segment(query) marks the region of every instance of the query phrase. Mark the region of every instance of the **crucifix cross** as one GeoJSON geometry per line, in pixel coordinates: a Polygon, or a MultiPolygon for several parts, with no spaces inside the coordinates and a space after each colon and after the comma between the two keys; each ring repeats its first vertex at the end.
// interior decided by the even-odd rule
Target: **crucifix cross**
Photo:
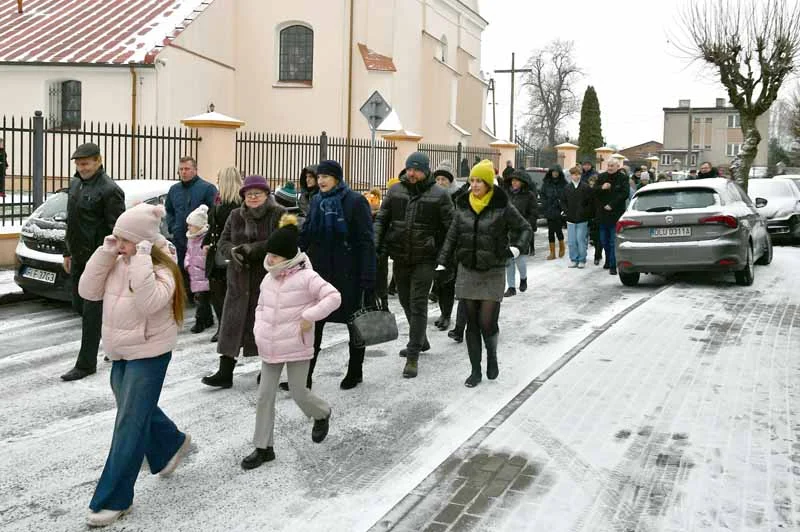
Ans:
{"type": "Polygon", "coordinates": [[[515,86],[515,82],[516,74],[523,73],[531,73],[532,69],[515,69],[515,53],[512,53],[511,64],[511,69],[507,69],[495,70],[495,73],[511,74],[511,89],[510,112],[510,129],[508,141],[511,142],[515,142],[514,133],[514,108],[515,86]]]}

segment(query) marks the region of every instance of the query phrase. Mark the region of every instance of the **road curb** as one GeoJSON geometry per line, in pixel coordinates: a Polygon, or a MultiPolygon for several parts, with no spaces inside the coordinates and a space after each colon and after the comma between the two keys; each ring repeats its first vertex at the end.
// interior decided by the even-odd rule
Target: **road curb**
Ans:
{"type": "Polygon", "coordinates": [[[450,468],[447,464],[449,459],[454,456],[464,459],[469,456],[504,422],[541,387],[560,370],[598,338],[625,317],[670,287],[671,283],[661,287],[622,310],[589,334],[537,376],[503,407],[486,423],[475,431],[466,441],[447,457],[409,493],[369,528],[369,532],[383,532],[392,530],[427,497],[448,474],[450,468]]]}

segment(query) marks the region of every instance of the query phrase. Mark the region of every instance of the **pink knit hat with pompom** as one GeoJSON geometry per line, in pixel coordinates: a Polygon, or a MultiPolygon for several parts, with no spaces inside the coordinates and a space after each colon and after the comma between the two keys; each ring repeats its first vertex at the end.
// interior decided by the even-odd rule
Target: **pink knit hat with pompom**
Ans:
{"type": "Polygon", "coordinates": [[[166,214],[165,208],[161,205],[150,205],[143,202],[132,207],[121,214],[117,220],[113,231],[113,235],[137,244],[142,241],[148,241],[154,244],[164,239],[160,231],[161,220],[166,214]]]}

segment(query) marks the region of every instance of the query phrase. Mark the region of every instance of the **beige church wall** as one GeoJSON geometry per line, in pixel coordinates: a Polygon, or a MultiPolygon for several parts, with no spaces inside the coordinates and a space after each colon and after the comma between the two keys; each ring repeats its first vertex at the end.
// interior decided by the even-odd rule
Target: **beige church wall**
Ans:
{"type": "MultiPolygon", "coordinates": [[[[456,52],[458,47],[459,27],[458,23],[459,19],[459,11],[445,2],[432,2],[425,6],[425,24],[424,31],[436,39],[441,40],[444,35],[447,40],[447,46],[446,63],[454,67],[458,56],[456,52]]],[[[437,58],[442,58],[435,47],[434,50],[437,58]]]]}
{"type": "Polygon", "coordinates": [[[236,56],[236,40],[234,36],[236,32],[236,6],[239,0],[216,0],[175,39],[175,44],[228,65],[235,66],[236,56]]]}
{"type": "Polygon", "coordinates": [[[423,142],[442,144],[457,144],[461,138],[461,134],[449,125],[451,114],[451,85],[453,80],[461,81],[459,75],[448,66],[443,64],[431,55],[436,50],[437,41],[425,35],[423,42],[422,62],[425,81],[425,97],[422,101],[422,122],[418,131],[425,136],[423,142]]]}

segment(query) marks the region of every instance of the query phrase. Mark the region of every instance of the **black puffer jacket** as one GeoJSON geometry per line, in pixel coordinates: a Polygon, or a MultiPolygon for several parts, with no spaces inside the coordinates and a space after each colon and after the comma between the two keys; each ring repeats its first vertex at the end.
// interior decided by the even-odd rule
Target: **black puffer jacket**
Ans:
{"type": "Polygon", "coordinates": [[[97,248],[101,246],[105,237],[111,234],[117,219],[125,210],[124,192],[105,172],[102,165],[95,175],[84,182],[76,172],[69,185],[67,209],[66,247],[65,256],[71,256],[74,262],[85,264],[97,248]]]}
{"type": "Polygon", "coordinates": [[[561,205],[564,190],[567,185],[563,171],[560,166],[556,165],[548,170],[547,174],[544,178],[540,194],[543,205],[543,210],[542,215],[549,220],[561,219],[561,205]],[[552,174],[553,170],[559,174],[555,177],[552,174]]]}
{"type": "Polygon", "coordinates": [[[311,201],[315,195],[319,192],[318,186],[311,189],[309,189],[306,181],[306,173],[311,172],[314,176],[318,176],[317,171],[317,165],[311,165],[303,168],[299,180],[301,192],[298,200],[298,204],[303,216],[307,218],[311,201]]]}
{"type": "Polygon", "coordinates": [[[453,205],[448,191],[435,185],[435,179],[429,174],[425,179],[414,184],[409,183],[406,176],[401,177],[401,183],[392,187],[388,192],[377,215],[374,227],[377,254],[387,253],[393,260],[406,264],[435,263],[453,217],[453,205]]]}
{"type": "MultiPolygon", "coordinates": [[[[518,191],[509,186],[507,190],[511,202],[518,211],[529,223],[532,231],[536,229],[538,217],[538,204],[535,185],[526,171],[519,170],[515,170],[509,180],[517,179],[522,182],[522,186],[518,191]]],[[[529,253],[529,244],[524,248],[520,248],[521,253],[525,254],[529,253]]],[[[516,240],[517,235],[512,233],[511,238],[512,241],[516,240]]]]}
{"type": "Polygon", "coordinates": [[[593,200],[594,192],[588,183],[581,180],[576,188],[571,182],[565,188],[562,206],[567,222],[576,223],[586,222],[592,217],[594,206],[593,200]]]}
{"type": "Polygon", "coordinates": [[[477,215],[469,203],[469,194],[464,194],[457,199],[454,217],[438,259],[438,264],[453,267],[453,259],[461,266],[480,271],[504,267],[511,256],[510,246],[517,247],[521,252],[528,246],[532,235],[530,225],[511,203],[507,194],[499,186],[494,186],[493,196],[487,206],[477,215]]]}
{"type": "Polygon", "coordinates": [[[226,272],[227,268],[221,268],[216,266],[216,255],[217,247],[228,218],[232,211],[240,207],[241,203],[226,202],[215,206],[208,211],[208,221],[209,229],[206,234],[203,241],[203,246],[210,246],[206,257],[205,270],[206,278],[222,280],[226,279],[226,272]]]}
{"type": "Polygon", "coordinates": [[[630,193],[629,178],[623,171],[619,170],[613,174],[606,172],[601,173],[598,177],[594,193],[596,214],[595,221],[600,224],[615,224],[625,211],[627,201],[630,193]],[[611,186],[607,189],[602,189],[605,182],[611,186]],[[610,206],[610,210],[604,207],[610,206]]]}

